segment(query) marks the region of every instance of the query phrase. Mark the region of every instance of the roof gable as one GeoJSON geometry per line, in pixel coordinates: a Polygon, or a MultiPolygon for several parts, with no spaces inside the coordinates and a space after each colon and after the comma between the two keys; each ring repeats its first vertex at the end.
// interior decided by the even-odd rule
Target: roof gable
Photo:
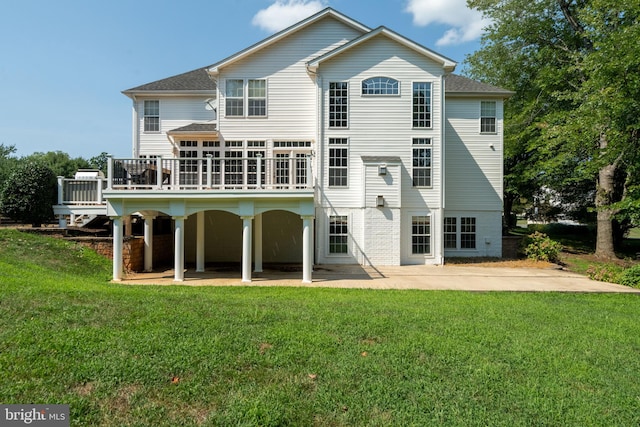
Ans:
{"type": "Polygon", "coordinates": [[[377,36],[381,35],[397,42],[406,47],[411,49],[441,65],[445,71],[450,72],[454,70],[457,63],[454,61],[431,50],[383,26],[381,26],[333,50],[310,61],[307,65],[310,70],[315,72],[321,63],[344,53],[355,47],[363,44],[377,36]]]}
{"type": "Polygon", "coordinates": [[[220,69],[232,64],[285,38],[327,17],[331,17],[363,33],[369,32],[370,28],[342,14],[331,8],[325,8],[325,9],[275,34],[263,40],[208,67],[207,72],[211,75],[217,75],[220,69]]]}

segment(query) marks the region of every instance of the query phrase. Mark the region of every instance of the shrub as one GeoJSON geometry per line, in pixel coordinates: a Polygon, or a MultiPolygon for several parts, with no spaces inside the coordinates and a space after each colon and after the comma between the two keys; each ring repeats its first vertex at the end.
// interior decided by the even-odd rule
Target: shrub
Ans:
{"type": "Polygon", "coordinates": [[[633,287],[640,287],[640,264],[637,264],[625,270],[620,274],[618,282],[623,285],[633,287]]]}
{"type": "Polygon", "coordinates": [[[559,243],[549,238],[546,234],[536,231],[524,240],[525,247],[524,252],[528,259],[539,261],[557,262],[559,259],[559,255],[562,249],[562,245],[559,243]]]}
{"type": "Polygon", "coordinates": [[[586,273],[588,277],[592,280],[613,283],[619,283],[620,277],[620,273],[621,267],[611,264],[601,264],[597,265],[592,265],[587,269],[586,273]]]}
{"type": "Polygon", "coordinates": [[[53,205],[57,199],[56,191],[57,187],[55,174],[49,167],[39,162],[26,161],[19,164],[7,178],[0,193],[0,211],[5,215],[14,220],[39,226],[44,222],[53,218],[53,205]]]}

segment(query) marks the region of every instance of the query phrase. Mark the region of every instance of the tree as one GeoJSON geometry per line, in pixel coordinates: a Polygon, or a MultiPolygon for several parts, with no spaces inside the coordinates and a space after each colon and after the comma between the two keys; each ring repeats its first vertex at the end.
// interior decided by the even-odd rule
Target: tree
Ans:
{"type": "Polygon", "coordinates": [[[62,176],[68,178],[72,178],[78,169],[82,169],[89,168],[90,166],[89,162],[83,158],[79,157],[75,158],[71,158],[68,154],[60,151],[46,153],[38,152],[24,158],[25,160],[29,161],[29,160],[43,163],[49,167],[54,172],[55,176],[62,176]]]}
{"type": "Polygon", "coordinates": [[[12,145],[6,147],[4,144],[0,144],[0,189],[2,188],[3,184],[12,171],[18,163],[18,159],[13,156],[16,151],[16,147],[12,145]]]}
{"type": "MultiPolygon", "coordinates": [[[[613,257],[615,222],[624,214],[620,204],[627,200],[626,206],[634,206],[628,199],[639,195],[630,189],[637,171],[640,125],[640,62],[636,46],[640,38],[640,3],[611,0],[470,0],[469,5],[482,11],[492,22],[482,40],[482,48],[468,58],[470,73],[476,78],[513,89],[518,93],[507,107],[506,120],[515,120],[514,126],[505,129],[505,144],[517,145],[516,154],[531,154],[524,158],[528,174],[538,186],[545,185],[561,194],[588,181],[592,182],[593,205],[597,215],[597,237],[596,256],[613,257]]],[[[507,145],[505,171],[509,172],[510,151],[507,145]]]]}
{"type": "Polygon", "coordinates": [[[53,218],[53,205],[57,200],[57,188],[56,175],[48,166],[41,162],[22,161],[13,171],[6,180],[0,194],[0,212],[14,220],[26,223],[30,223],[35,227],[41,226],[42,223],[53,218]]]}
{"type": "Polygon", "coordinates": [[[102,171],[105,176],[107,175],[108,159],[108,153],[104,152],[103,152],[97,156],[92,157],[89,161],[90,167],[102,171]]]}

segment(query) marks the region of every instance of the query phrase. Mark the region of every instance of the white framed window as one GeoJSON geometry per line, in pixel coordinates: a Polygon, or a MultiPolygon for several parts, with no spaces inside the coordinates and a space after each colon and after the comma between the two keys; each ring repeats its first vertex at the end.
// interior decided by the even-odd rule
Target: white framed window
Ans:
{"type": "Polygon", "coordinates": [[[362,95],[399,95],[399,82],[396,80],[388,77],[384,77],[380,76],[367,79],[362,81],[362,95]]]}
{"type": "Polygon", "coordinates": [[[329,127],[338,128],[344,128],[348,127],[348,82],[329,82],[329,127]]]}
{"type": "Polygon", "coordinates": [[[496,133],[496,101],[481,101],[480,106],[480,133],[489,133],[491,134],[496,133]]]}
{"type": "Polygon", "coordinates": [[[145,100],[143,106],[144,128],[144,132],[160,132],[160,106],[159,108],[160,100],[145,100]]]}
{"type": "Polygon", "coordinates": [[[457,217],[444,217],[444,249],[457,249],[457,217]]]}
{"type": "Polygon", "coordinates": [[[412,171],[413,187],[431,187],[432,183],[432,149],[431,138],[413,138],[412,143],[412,171]]]}
{"type": "Polygon", "coordinates": [[[329,160],[328,171],[329,187],[347,187],[348,183],[348,138],[329,138],[329,160]]]}
{"type": "Polygon", "coordinates": [[[225,83],[225,115],[231,117],[240,117],[244,115],[244,81],[241,79],[227,79],[225,83]]]}
{"type": "Polygon", "coordinates": [[[460,249],[476,249],[476,217],[460,217],[460,249]]]}
{"type": "Polygon", "coordinates": [[[192,186],[198,184],[198,162],[196,159],[198,156],[198,141],[194,140],[182,140],[178,142],[180,147],[179,156],[182,160],[179,164],[179,181],[180,185],[192,186]],[[188,159],[194,159],[192,160],[186,160],[188,159]]]}
{"type": "Polygon", "coordinates": [[[431,102],[432,94],[430,82],[413,82],[413,89],[412,108],[413,106],[412,116],[413,128],[431,128],[432,124],[431,119],[431,102]]]}
{"type": "Polygon", "coordinates": [[[431,254],[431,217],[427,215],[412,215],[411,244],[411,253],[414,255],[427,255],[431,254]]]}
{"type": "Polygon", "coordinates": [[[329,240],[329,254],[348,254],[348,218],[344,215],[333,215],[329,217],[329,232],[328,236],[329,240]]]}
{"type": "Polygon", "coordinates": [[[263,117],[267,115],[266,109],[267,101],[267,82],[263,79],[258,80],[248,80],[248,116],[256,116],[263,117]]]}
{"type": "Polygon", "coordinates": [[[308,167],[307,163],[311,154],[311,141],[273,141],[273,151],[276,158],[275,167],[273,174],[276,184],[289,185],[293,183],[298,188],[305,188],[308,182],[308,167]]]}

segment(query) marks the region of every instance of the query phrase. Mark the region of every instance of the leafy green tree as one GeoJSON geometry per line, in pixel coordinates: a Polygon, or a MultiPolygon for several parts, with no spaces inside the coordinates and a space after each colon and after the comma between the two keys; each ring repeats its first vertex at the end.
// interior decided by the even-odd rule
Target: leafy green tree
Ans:
{"type": "Polygon", "coordinates": [[[506,121],[513,120],[513,126],[505,128],[507,191],[521,193],[530,190],[530,186],[547,186],[562,194],[569,194],[587,182],[592,182],[592,191],[582,195],[583,201],[592,198],[597,217],[597,237],[596,256],[614,257],[615,220],[630,220],[621,202],[629,213],[635,205],[629,198],[637,198],[638,193],[631,190],[638,171],[638,157],[640,121],[640,57],[638,53],[640,2],[620,2],[616,0],[502,0],[469,0],[469,5],[480,10],[493,21],[482,40],[482,48],[468,58],[469,71],[473,77],[515,90],[517,94],[507,105],[506,121]],[[510,160],[518,164],[521,170],[509,166],[510,160]],[[509,179],[513,179],[514,186],[510,188],[509,179]]]}
{"type": "Polygon", "coordinates": [[[80,157],[72,158],[66,153],[59,151],[45,153],[38,152],[26,157],[25,160],[32,161],[41,162],[48,166],[53,171],[56,176],[62,176],[68,178],[72,178],[78,169],[90,168],[90,163],[85,159],[80,157]]]}
{"type": "Polygon", "coordinates": [[[14,220],[39,226],[44,222],[53,218],[53,205],[57,200],[56,194],[57,190],[56,174],[43,162],[21,161],[6,180],[0,194],[0,212],[14,220]]]}
{"type": "Polygon", "coordinates": [[[6,147],[4,144],[0,144],[0,189],[2,188],[3,184],[9,175],[18,163],[18,159],[14,155],[16,151],[16,147],[12,145],[6,147]]]}
{"type": "Polygon", "coordinates": [[[108,157],[108,153],[104,152],[102,152],[102,153],[89,159],[89,163],[90,167],[102,171],[105,176],[107,175],[108,157]]]}

